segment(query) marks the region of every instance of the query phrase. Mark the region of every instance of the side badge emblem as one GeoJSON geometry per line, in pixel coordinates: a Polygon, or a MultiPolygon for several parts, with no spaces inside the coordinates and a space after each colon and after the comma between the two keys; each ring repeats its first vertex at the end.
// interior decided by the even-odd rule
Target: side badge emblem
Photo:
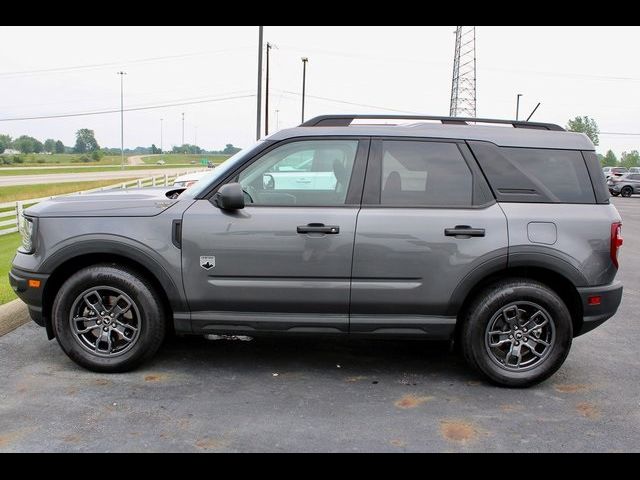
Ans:
{"type": "Polygon", "coordinates": [[[215,256],[200,256],[200,265],[203,269],[208,270],[209,270],[214,267],[215,267],[215,256]]]}

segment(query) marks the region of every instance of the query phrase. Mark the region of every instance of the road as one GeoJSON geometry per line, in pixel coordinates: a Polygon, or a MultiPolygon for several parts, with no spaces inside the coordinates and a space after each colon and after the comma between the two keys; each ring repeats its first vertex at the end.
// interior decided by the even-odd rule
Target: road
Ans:
{"type": "Polygon", "coordinates": [[[640,384],[638,380],[640,329],[637,324],[640,307],[640,197],[613,199],[624,219],[624,240],[620,276],[626,287],[618,315],[590,333],[575,340],[570,354],[562,369],[546,382],[528,389],[495,388],[474,373],[444,345],[418,342],[272,338],[243,341],[178,338],[168,342],[152,362],[134,372],[114,375],[94,374],[77,367],[62,352],[55,341],[47,342],[45,332],[30,323],[0,338],[0,451],[232,451],[313,451],[349,452],[372,451],[411,452],[419,451],[594,452],[640,451],[640,384]]]}
{"type": "Polygon", "coordinates": [[[0,186],[24,185],[87,181],[111,179],[130,178],[141,178],[159,175],[169,174],[191,170],[195,170],[194,166],[189,167],[184,166],[175,168],[158,168],[131,170],[133,169],[121,169],[116,167],[111,171],[72,173],[54,173],[40,174],[22,175],[0,176],[0,186]]]}

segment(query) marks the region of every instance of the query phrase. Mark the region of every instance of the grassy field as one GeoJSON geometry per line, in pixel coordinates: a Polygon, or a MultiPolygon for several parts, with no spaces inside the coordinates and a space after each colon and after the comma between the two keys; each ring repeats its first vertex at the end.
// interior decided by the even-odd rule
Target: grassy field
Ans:
{"type": "Polygon", "coordinates": [[[194,160],[196,164],[200,164],[201,159],[205,159],[216,164],[221,163],[229,157],[228,155],[210,154],[164,154],[150,157],[142,157],[143,162],[147,164],[156,164],[157,161],[164,160],[168,164],[191,164],[194,160]]]}
{"type": "Polygon", "coordinates": [[[122,178],[120,179],[112,179],[96,181],[71,182],[46,184],[6,186],[0,189],[0,203],[35,198],[57,195],[107,186],[132,180],[132,178],[122,178]]]}
{"type": "MultiPolygon", "coordinates": [[[[9,165],[4,165],[0,164],[0,168],[13,167],[19,167],[36,168],[39,166],[76,165],[119,165],[121,162],[121,157],[118,155],[113,155],[105,156],[98,161],[84,162],[81,160],[82,154],[20,154],[19,157],[23,159],[23,163],[13,163],[9,165]]],[[[6,155],[11,159],[15,155],[6,155]]]]}
{"type": "MultiPolygon", "coordinates": [[[[112,167],[108,166],[82,167],[66,167],[64,166],[56,169],[30,168],[23,168],[12,170],[0,169],[0,176],[30,175],[56,173],[83,173],[96,172],[113,171],[119,169],[120,165],[112,167]]],[[[168,164],[163,166],[153,165],[146,165],[126,166],[122,171],[124,172],[134,170],[145,170],[163,168],[175,167],[178,165],[170,165],[168,164]]]]}
{"type": "Polygon", "coordinates": [[[9,284],[8,277],[10,266],[16,251],[20,243],[20,237],[19,233],[14,233],[12,234],[0,236],[0,304],[6,303],[16,298],[16,296],[9,284]]]}

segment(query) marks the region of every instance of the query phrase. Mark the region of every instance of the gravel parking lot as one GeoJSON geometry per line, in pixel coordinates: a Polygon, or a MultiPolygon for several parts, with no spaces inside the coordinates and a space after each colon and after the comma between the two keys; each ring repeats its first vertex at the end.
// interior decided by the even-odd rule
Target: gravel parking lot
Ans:
{"type": "Polygon", "coordinates": [[[56,342],[47,342],[44,330],[30,323],[0,338],[0,451],[394,451],[586,451],[591,452],[640,451],[640,389],[637,345],[640,341],[640,197],[612,199],[624,219],[620,277],[626,286],[618,315],[591,333],[576,339],[567,361],[558,373],[539,386],[527,389],[504,389],[487,384],[442,344],[417,342],[274,338],[239,341],[178,338],[168,342],[154,360],[135,372],[115,375],[94,374],[79,368],[63,354],[56,342]]]}

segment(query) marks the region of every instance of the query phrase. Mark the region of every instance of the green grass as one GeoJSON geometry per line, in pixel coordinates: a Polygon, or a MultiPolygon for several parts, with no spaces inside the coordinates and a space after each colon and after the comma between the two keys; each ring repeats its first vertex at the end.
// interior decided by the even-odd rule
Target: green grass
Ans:
{"type": "MultiPolygon", "coordinates": [[[[17,155],[25,161],[22,163],[14,163],[7,165],[0,165],[0,169],[8,167],[23,167],[32,168],[40,166],[75,165],[117,165],[121,163],[121,157],[118,155],[107,155],[97,161],[85,162],[81,161],[82,154],[21,154],[17,155]]],[[[8,158],[13,158],[15,155],[7,155],[8,158]]]]}
{"type": "Polygon", "coordinates": [[[199,165],[202,159],[206,159],[216,164],[221,163],[229,157],[228,155],[212,154],[164,154],[150,157],[142,157],[143,162],[147,164],[156,164],[157,161],[164,160],[168,164],[191,164],[192,161],[197,162],[194,164],[199,165]]]}
{"type": "MultiPolygon", "coordinates": [[[[120,168],[120,165],[116,166],[74,167],[62,167],[54,169],[47,169],[31,167],[17,169],[15,170],[0,169],[0,176],[30,175],[43,174],[68,173],[81,173],[98,172],[113,171],[120,168]]],[[[172,165],[166,165],[162,166],[152,165],[124,166],[123,172],[134,170],[147,170],[151,169],[176,167],[175,163],[172,165]]]]}
{"type": "Polygon", "coordinates": [[[21,242],[19,232],[6,235],[0,236],[0,304],[6,303],[16,298],[16,296],[8,282],[8,273],[14,256],[17,249],[21,242]]]}
{"type": "Polygon", "coordinates": [[[34,198],[38,198],[69,193],[112,185],[133,180],[132,178],[123,178],[119,179],[112,179],[96,181],[71,182],[47,184],[4,186],[0,189],[0,203],[34,198]]]}

